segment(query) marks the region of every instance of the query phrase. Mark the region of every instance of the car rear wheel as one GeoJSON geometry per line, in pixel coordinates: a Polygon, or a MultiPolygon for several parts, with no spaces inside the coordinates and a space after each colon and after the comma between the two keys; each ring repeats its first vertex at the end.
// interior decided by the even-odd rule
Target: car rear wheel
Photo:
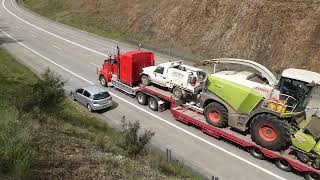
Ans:
{"type": "Polygon", "coordinates": [[[92,108],[90,104],[88,104],[87,107],[88,111],[91,112],[92,112],[92,108]]]}
{"type": "Polygon", "coordinates": [[[228,112],[226,108],[222,105],[216,102],[213,102],[209,104],[205,107],[205,115],[207,123],[214,126],[222,128],[224,128],[228,126],[228,112]]]}
{"type": "Polygon", "coordinates": [[[74,101],[76,101],[75,97],[73,93],[71,93],[71,99],[74,101]]]}
{"type": "Polygon", "coordinates": [[[102,75],[100,75],[99,79],[100,83],[102,86],[107,87],[108,85],[106,80],[104,76],[102,75]]]}
{"type": "Polygon", "coordinates": [[[157,100],[153,97],[150,97],[148,101],[149,107],[150,109],[154,111],[158,111],[158,104],[157,100]]]}
{"type": "Polygon", "coordinates": [[[141,79],[141,81],[144,86],[148,86],[150,83],[151,82],[149,77],[147,75],[143,75],[141,79]]]}

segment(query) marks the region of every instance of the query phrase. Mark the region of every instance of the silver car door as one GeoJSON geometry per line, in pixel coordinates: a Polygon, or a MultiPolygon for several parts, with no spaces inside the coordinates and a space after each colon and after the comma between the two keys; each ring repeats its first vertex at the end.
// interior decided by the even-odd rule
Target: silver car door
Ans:
{"type": "Polygon", "coordinates": [[[91,94],[87,91],[85,90],[83,93],[83,103],[86,107],[88,105],[86,104],[91,104],[91,99],[90,98],[91,94]]]}

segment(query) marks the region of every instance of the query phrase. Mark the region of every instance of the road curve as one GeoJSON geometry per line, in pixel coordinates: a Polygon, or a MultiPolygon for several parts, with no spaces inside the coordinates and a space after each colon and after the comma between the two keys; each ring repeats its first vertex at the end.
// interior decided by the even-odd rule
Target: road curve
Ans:
{"type": "MultiPolygon", "coordinates": [[[[96,68],[109,53],[114,53],[118,44],[124,52],[136,48],[127,44],[104,38],[63,25],[39,16],[21,7],[13,0],[1,0],[0,15],[1,46],[8,50],[36,73],[42,73],[47,67],[61,75],[68,82],[66,86],[67,90],[81,85],[92,84],[98,84],[96,72],[96,68]]],[[[124,116],[131,121],[140,121],[144,128],[150,129],[156,133],[152,143],[161,149],[170,148],[174,156],[186,164],[209,178],[216,175],[220,179],[236,180],[259,179],[263,180],[276,179],[283,180],[288,179],[293,180],[304,179],[294,174],[281,171],[272,163],[255,159],[248,153],[226,142],[217,140],[201,133],[201,131],[174,121],[169,112],[152,112],[147,107],[139,106],[135,99],[127,96],[113,89],[109,89],[113,96],[117,106],[111,110],[99,115],[105,121],[113,125],[119,125],[121,117],[124,116]]],[[[156,62],[164,62],[175,59],[166,55],[156,53],[156,62]]]]}

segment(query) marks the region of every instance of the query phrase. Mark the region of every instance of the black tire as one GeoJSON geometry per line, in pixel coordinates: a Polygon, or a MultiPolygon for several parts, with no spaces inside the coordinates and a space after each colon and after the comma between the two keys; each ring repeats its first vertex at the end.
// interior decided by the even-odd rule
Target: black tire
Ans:
{"type": "Polygon", "coordinates": [[[301,152],[296,151],[296,156],[298,159],[300,161],[304,163],[308,163],[310,161],[310,157],[306,154],[301,152]]]}
{"type": "Polygon", "coordinates": [[[309,173],[305,173],[304,176],[305,180],[319,180],[320,179],[320,175],[317,174],[313,172],[307,172],[309,173]]]}
{"type": "Polygon", "coordinates": [[[77,101],[76,100],[73,93],[71,93],[71,98],[73,101],[77,101]]]}
{"type": "Polygon", "coordinates": [[[311,165],[314,169],[319,170],[320,170],[320,159],[316,159],[312,161],[311,165]]]}
{"type": "Polygon", "coordinates": [[[255,147],[253,147],[249,149],[250,154],[257,159],[262,160],[263,160],[265,156],[264,155],[260,149],[255,147]]]}
{"type": "Polygon", "coordinates": [[[288,172],[292,171],[292,167],[286,160],[282,159],[277,159],[275,163],[276,166],[280,169],[286,172],[288,172]]]}
{"type": "Polygon", "coordinates": [[[183,97],[183,93],[182,89],[178,87],[174,87],[172,91],[173,94],[176,98],[181,99],[183,97]]]}
{"type": "Polygon", "coordinates": [[[205,108],[205,115],[207,123],[214,126],[222,128],[224,128],[228,126],[228,112],[226,108],[222,105],[216,102],[211,102],[213,103],[209,103],[205,108]]]}
{"type": "Polygon", "coordinates": [[[254,142],[259,145],[263,147],[268,149],[277,151],[286,150],[291,145],[290,126],[286,121],[282,120],[275,116],[270,114],[262,114],[257,116],[255,116],[250,125],[251,137],[254,142]]]}
{"type": "Polygon", "coordinates": [[[136,94],[136,98],[139,104],[143,105],[147,105],[148,103],[148,99],[147,95],[141,92],[139,92],[136,94]]]}
{"type": "Polygon", "coordinates": [[[104,87],[108,87],[108,84],[104,76],[105,75],[100,75],[99,78],[100,84],[104,87]]]}
{"type": "Polygon", "coordinates": [[[87,104],[87,110],[90,112],[94,111],[92,109],[92,108],[90,104],[87,104]]]}
{"type": "Polygon", "coordinates": [[[148,101],[149,108],[153,111],[158,111],[158,104],[157,100],[153,97],[150,97],[148,101]]]}
{"type": "Polygon", "coordinates": [[[151,82],[149,77],[147,75],[143,75],[141,79],[141,81],[144,86],[148,86],[151,82]]]}

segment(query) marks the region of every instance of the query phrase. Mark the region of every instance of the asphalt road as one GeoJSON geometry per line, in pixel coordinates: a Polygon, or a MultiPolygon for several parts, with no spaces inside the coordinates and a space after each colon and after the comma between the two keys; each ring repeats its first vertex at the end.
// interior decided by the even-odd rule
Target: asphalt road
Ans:
{"type": "MultiPolygon", "coordinates": [[[[122,52],[135,49],[135,47],[109,39],[99,37],[52,21],[34,14],[16,4],[15,0],[1,0],[0,11],[1,45],[4,47],[34,71],[40,73],[49,68],[61,75],[64,79],[68,81],[66,88],[68,90],[79,86],[93,84],[98,84],[96,72],[96,67],[100,65],[105,57],[110,53],[114,53],[117,45],[121,47],[122,52]]],[[[192,127],[187,126],[174,120],[169,111],[161,112],[152,112],[146,107],[140,106],[134,98],[125,95],[113,89],[109,89],[117,105],[111,110],[103,113],[99,115],[103,120],[113,125],[119,125],[122,116],[126,116],[127,119],[133,121],[140,121],[144,128],[150,129],[156,132],[152,144],[162,149],[169,148],[172,150],[172,155],[185,163],[209,178],[216,175],[219,179],[238,180],[257,179],[261,180],[278,179],[283,180],[285,179],[296,180],[304,178],[294,174],[281,171],[272,163],[255,159],[248,153],[226,142],[215,139],[204,134],[200,131],[192,127]]],[[[164,62],[175,59],[162,54],[156,54],[156,62],[164,62]]]]}

